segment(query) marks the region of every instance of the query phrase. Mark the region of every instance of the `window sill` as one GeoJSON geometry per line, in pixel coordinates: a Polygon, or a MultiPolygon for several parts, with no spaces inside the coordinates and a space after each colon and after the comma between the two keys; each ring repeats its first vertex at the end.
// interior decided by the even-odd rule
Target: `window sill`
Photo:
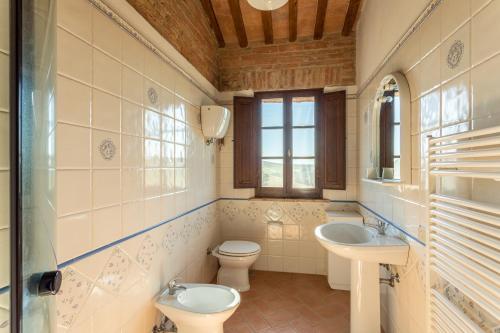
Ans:
{"type": "Polygon", "coordinates": [[[273,197],[253,197],[248,199],[251,201],[275,201],[296,202],[302,202],[306,201],[311,202],[330,202],[330,200],[321,198],[293,198],[273,197]]]}
{"type": "Polygon", "coordinates": [[[369,183],[376,184],[384,186],[395,186],[402,185],[402,182],[399,180],[388,180],[376,179],[362,178],[361,180],[364,182],[369,183]]]}

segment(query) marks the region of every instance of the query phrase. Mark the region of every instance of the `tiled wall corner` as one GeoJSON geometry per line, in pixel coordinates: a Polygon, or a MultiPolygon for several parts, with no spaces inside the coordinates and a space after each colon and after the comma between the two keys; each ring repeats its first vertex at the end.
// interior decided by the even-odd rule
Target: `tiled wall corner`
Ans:
{"type": "MultiPolygon", "coordinates": [[[[431,14],[389,61],[358,98],[360,157],[360,178],[369,164],[369,138],[366,134],[371,125],[365,116],[370,114],[377,86],[383,76],[393,71],[400,71],[405,74],[409,82],[411,92],[412,178],[411,184],[389,187],[363,182],[359,186],[359,202],[396,224],[424,243],[427,228],[426,213],[427,174],[426,165],[426,140],[429,135],[443,135],[498,125],[500,121],[498,90],[491,88],[498,85],[498,69],[500,65],[500,44],[497,38],[485,35],[484,31],[492,31],[499,23],[500,1],[496,0],[444,0],[431,14]]],[[[404,267],[397,267],[405,271],[401,276],[401,283],[395,288],[382,291],[383,326],[386,332],[422,332],[427,313],[425,300],[422,296],[425,286],[422,276],[425,264],[425,247],[418,242],[411,241],[410,262],[404,267]]],[[[471,184],[456,180],[446,180],[441,185],[443,190],[452,195],[471,197],[496,204],[500,204],[495,196],[485,196],[480,193],[492,193],[500,188],[492,182],[478,182],[471,184]]]]}
{"type": "Polygon", "coordinates": [[[156,312],[151,301],[172,277],[181,275],[188,281],[210,281],[216,273],[217,261],[206,255],[206,248],[215,246],[219,239],[214,200],[217,199],[216,176],[217,149],[205,145],[200,122],[200,103],[211,100],[162,59],[87,0],[61,1],[57,2],[58,23],[57,102],[56,176],[58,259],[59,265],[77,257],[68,268],[65,264],[63,290],[58,299],[58,324],[60,332],[99,332],[121,330],[125,332],[150,332],[156,318],[156,312]],[[110,262],[117,269],[106,269],[110,262]],[[178,217],[194,209],[198,209],[186,216],[178,217]],[[157,227],[160,223],[172,219],[169,223],[157,227]],[[123,239],[138,232],[134,238],[123,239]],[[109,321],[110,315],[118,319],[109,321]],[[153,229],[143,234],[148,227],[153,229]]]}

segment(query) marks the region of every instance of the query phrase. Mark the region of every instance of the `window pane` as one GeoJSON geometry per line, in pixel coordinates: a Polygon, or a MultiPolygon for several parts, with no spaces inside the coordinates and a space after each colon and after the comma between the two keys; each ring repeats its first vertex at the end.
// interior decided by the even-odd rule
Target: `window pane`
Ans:
{"type": "Polygon", "coordinates": [[[283,98],[277,98],[273,99],[262,99],[262,127],[266,127],[283,126],[283,98]]]}
{"type": "Polygon", "coordinates": [[[314,126],[314,118],[315,104],[314,97],[294,97],[292,100],[292,120],[293,126],[314,126]]]}
{"type": "Polygon", "coordinates": [[[293,188],[302,189],[315,188],[315,159],[293,159],[293,188]]]}
{"type": "Polygon", "coordinates": [[[283,187],[283,159],[263,159],[261,167],[262,183],[262,187],[275,187],[279,188],[283,187]]]}
{"type": "Polygon", "coordinates": [[[293,129],[293,157],[315,157],[315,128],[300,128],[298,129],[293,129]]]}
{"type": "Polygon", "coordinates": [[[395,125],[394,128],[394,135],[393,142],[394,146],[393,147],[394,153],[392,153],[396,156],[399,156],[400,154],[400,125],[395,125]]]}
{"type": "Polygon", "coordinates": [[[400,99],[398,95],[397,94],[394,98],[394,102],[393,106],[394,110],[394,122],[396,123],[400,123],[400,99]]]}
{"type": "Polygon", "coordinates": [[[262,157],[279,157],[283,156],[283,129],[263,129],[262,132],[262,157]]]}
{"type": "Polygon", "coordinates": [[[394,179],[400,179],[401,175],[400,174],[400,158],[394,158],[394,179]]]}

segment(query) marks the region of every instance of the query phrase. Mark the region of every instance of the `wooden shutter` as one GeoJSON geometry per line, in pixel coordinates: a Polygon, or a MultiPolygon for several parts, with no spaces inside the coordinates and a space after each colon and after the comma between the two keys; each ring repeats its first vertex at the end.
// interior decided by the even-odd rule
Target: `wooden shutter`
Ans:
{"type": "MultiPolygon", "coordinates": [[[[380,144],[380,168],[394,168],[394,148],[393,150],[394,142],[394,105],[393,101],[389,101],[381,103],[380,116],[379,130],[380,138],[379,136],[380,144]]],[[[384,96],[388,96],[394,98],[394,91],[385,92],[384,96]]]]}
{"type": "Polygon", "coordinates": [[[234,97],[234,107],[233,111],[234,117],[234,156],[233,160],[234,176],[234,188],[253,188],[257,187],[257,182],[258,178],[257,171],[257,132],[256,125],[257,113],[254,97],[234,97]]]}
{"type": "Polygon", "coordinates": [[[340,91],[336,92],[323,94],[321,109],[321,149],[322,171],[323,189],[329,189],[344,190],[346,187],[346,95],[345,91],[340,91]]]}

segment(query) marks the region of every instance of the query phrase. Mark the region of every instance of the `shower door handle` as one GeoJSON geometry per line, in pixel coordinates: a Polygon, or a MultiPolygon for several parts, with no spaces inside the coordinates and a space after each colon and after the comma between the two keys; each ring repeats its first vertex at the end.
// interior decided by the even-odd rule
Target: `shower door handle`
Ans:
{"type": "Polygon", "coordinates": [[[38,288],[37,292],[38,296],[45,296],[56,295],[59,291],[61,287],[62,281],[62,273],[58,269],[54,271],[49,271],[42,273],[38,282],[38,288]]]}

